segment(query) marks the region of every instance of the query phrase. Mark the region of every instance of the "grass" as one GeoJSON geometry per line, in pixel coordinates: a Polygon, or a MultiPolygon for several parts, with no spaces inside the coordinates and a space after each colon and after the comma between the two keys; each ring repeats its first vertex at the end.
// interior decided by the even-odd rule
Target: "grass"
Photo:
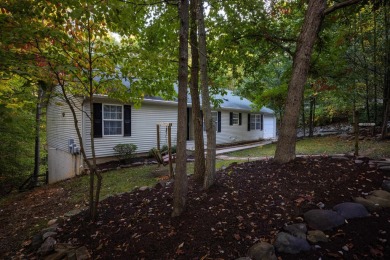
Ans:
{"type": "MultiPolygon", "coordinates": [[[[110,171],[103,174],[103,180],[100,198],[103,199],[109,196],[131,191],[137,187],[148,186],[153,186],[158,182],[158,178],[153,175],[153,173],[157,167],[156,165],[149,165],[145,166],[135,167],[110,171]]],[[[84,201],[88,201],[89,191],[89,176],[81,176],[56,184],[68,191],[70,191],[70,202],[77,203],[84,201]]],[[[244,162],[239,160],[217,160],[215,168],[220,169],[224,166],[227,166],[235,162],[244,162]]],[[[187,174],[193,174],[194,168],[194,163],[187,163],[187,174]]],[[[164,169],[168,170],[167,165],[164,169]]]]}
{"type": "MultiPolygon", "coordinates": [[[[317,137],[301,139],[297,142],[296,151],[297,154],[311,155],[320,154],[339,154],[350,153],[354,151],[354,141],[343,140],[335,136],[328,136],[324,137],[317,137]]],[[[390,141],[385,141],[363,140],[359,142],[359,154],[373,158],[390,157],[390,141]]],[[[235,157],[251,157],[274,156],[276,147],[276,143],[264,146],[233,152],[225,155],[235,157]]]]}

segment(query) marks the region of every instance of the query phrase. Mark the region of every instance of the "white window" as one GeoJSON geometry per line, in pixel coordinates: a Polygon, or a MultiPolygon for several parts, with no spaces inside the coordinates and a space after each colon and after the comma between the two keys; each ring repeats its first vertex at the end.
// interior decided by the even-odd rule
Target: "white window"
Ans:
{"type": "Polygon", "coordinates": [[[232,124],[235,125],[239,125],[239,113],[237,113],[233,112],[232,115],[232,124]]]}
{"type": "Polygon", "coordinates": [[[103,135],[107,136],[112,135],[122,135],[122,127],[123,119],[122,106],[120,105],[103,105],[103,135]]]}
{"type": "Polygon", "coordinates": [[[261,130],[261,114],[251,114],[250,117],[250,129],[253,130],[261,130]]]}

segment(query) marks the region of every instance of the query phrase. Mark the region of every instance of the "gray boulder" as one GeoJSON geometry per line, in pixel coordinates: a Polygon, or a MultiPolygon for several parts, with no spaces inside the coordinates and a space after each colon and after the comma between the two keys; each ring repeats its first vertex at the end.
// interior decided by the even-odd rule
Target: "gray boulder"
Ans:
{"type": "Polygon", "coordinates": [[[38,250],[38,255],[43,256],[45,256],[51,254],[55,249],[56,240],[52,237],[48,237],[41,246],[38,250]]]}
{"type": "Polygon", "coordinates": [[[334,206],[333,210],[335,211],[342,216],[347,219],[360,218],[369,216],[369,212],[367,210],[362,204],[358,203],[348,202],[344,202],[346,203],[341,203],[335,206],[334,206]]]}
{"type": "Polygon", "coordinates": [[[58,232],[47,232],[43,234],[42,239],[45,240],[49,237],[54,237],[52,238],[56,237],[57,233],[58,232]]]}
{"type": "Polygon", "coordinates": [[[284,228],[283,229],[292,235],[295,236],[299,238],[306,239],[306,236],[307,228],[305,223],[297,223],[299,224],[295,224],[284,226],[284,228]]]}
{"type": "Polygon", "coordinates": [[[371,200],[366,199],[362,197],[356,197],[352,199],[357,203],[362,204],[367,210],[371,212],[379,210],[383,208],[382,206],[376,203],[371,200]]]}
{"type": "Polygon", "coordinates": [[[257,260],[277,260],[275,253],[274,245],[273,247],[271,244],[264,242],[259,242],[251,247],[248,251],[247,255],[250,259],[257,260]]]}
{"type": "Polygon", "coordinates": [[[293,236],[293,235],[284,232],[280,232],[277,236],[274,245],[277,251],[292,254],[296,254],[302,251],[309,251],[311,248],[307,241],[307,240],[293,236]]]}
{"type": "Polygon", "coordinates": [[[386,191],[390,192],[390,180],[383,180],[382,185],[382,189],[384,189],[386,191]]]}
{"type": "Polygon", "coordinates": [[[382,190],[375,190],[371,192],[371,195],[375,195],[374,196],[382,198],[386,200],[390,200],[390,192],[389,192],[382,190]]]}
{"type": "Polygon", "coordinates": [[[310,230],[309,232],[308,230],[307,239],[308,241],[314,244],[314,243],[323,242],[328,242],[329,240],[325,233],[323,231],[319,230],[310,230]]]}
{"type": "Polygon", "coordinates": [[[334,211],[330,210],[328,210],[315,209],[309,211],[304,214],[304,218],[310,228],[314,229],[323,230],[329,230],[339,226],[345,223],[345,218],[334,211]]]}

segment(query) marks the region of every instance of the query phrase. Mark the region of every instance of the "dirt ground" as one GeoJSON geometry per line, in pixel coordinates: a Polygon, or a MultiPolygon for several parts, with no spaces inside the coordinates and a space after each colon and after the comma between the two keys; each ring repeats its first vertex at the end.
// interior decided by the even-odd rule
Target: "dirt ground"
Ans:
{"type": "MultiPolygon", "coordinates": [[[[326,157],[311,157],[298,159],[285,165],[278,165],[271,160],[250,162],[243,164],[235,164],[219,172],[216,184],[207,193],[190,179],[187,208],[182,216],[175,218],[170,217],[172,209],[172,183],[165,186],[159,185],[150,190],[127,193],[111,197],[102,201],[99,210],[99,222],[90,223],[86,213],[79,214],[64,223],[57,238],[58,242],[86,246],[94,259],[234,259],[246,255],[247,250],[258,241],[273,242],[277,233],[287,224],[303,222],[303,214],[308,210],[318,208],[317,204],[323,203],[326,209],[330,209],[338,203],[351,201],[351,197],[360,196],[380,188],[383,180],[387,178],[384,173],[369,167],[367,158],[362,164],[356,164],[353,158],[343,160],[326,157]]],[[[331,241],[326,243],[320,242],[311,251],[294,255],[276,253],[280,259],[327,259],[331,258],[360,259],[390,259],[390,208],[373,213],[370,217],[350,220],[345,224],[331,231],[325,231],[331,241]],[[344,246],[348,247],[349,251],[341,250],[344,246]]],[[[35,258],[35,254],[30,252],[20,244],[9,242],[28,238],[22,233],[23,227],[36,221],[46,220],[62,214],[75,206],[66,203],[66,194],[58,190],[44,188],[26,194],[26,198],[15,204],[6,206],[0,213],[0,223],[5,223],[7,228],[0,228],[1,250],[0,258],[23,255],[27,258],[35,258]]]]}

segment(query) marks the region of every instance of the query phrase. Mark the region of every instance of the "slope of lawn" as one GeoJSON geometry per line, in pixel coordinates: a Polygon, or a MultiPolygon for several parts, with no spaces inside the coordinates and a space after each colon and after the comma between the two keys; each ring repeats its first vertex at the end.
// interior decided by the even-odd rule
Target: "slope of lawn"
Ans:
{"type": "MultiPolygon", "coordinates": [[[[352,153],[354,150],[354,141],[345,140],[337,137],[338,136],[328,136],[324,137],[319,137],[307,138],[298,140],[296,148],[296,154],[306,155],[329,154],[327,155],[337,154],[352,153]]],[[[375,158],[390,157],[390,141],[388,140],[383,141],[369,140],[361,140],[359,143],[359,155],[375,158]]],[[[237,157],[251,157],[274,156],[276,147],[276,143],[258,147],[229,153],[228,156],[237,157]]]]}

